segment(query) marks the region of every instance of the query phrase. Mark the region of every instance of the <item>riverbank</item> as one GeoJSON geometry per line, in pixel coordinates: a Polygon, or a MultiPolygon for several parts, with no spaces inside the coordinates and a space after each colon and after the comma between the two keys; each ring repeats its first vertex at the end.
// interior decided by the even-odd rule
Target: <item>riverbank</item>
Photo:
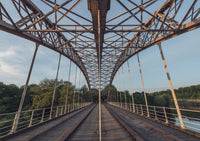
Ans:
{"type": "MultiPolygon", "coordinates": [[[[181,109],[182,108],[191,109],[200,110],[200,100],[190,99],[186,100],[178,99],[178,103],[181,109]]],[[[174,103],[173,100],[171,100],[170,105],[170,107],[174,107],[174,103]]]]}

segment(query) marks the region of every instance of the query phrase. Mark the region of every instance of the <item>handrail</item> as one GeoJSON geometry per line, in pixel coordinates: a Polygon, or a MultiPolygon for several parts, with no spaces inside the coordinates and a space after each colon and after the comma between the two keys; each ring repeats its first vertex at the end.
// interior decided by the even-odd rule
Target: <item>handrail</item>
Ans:
{"type": "MultiPolygon", "coordinates": [[[[28,128],[34,125],[42,123],[49,120],[50,111],[50,107],[46,107],[44,108],[36,109],[21,111],[20,117],[18,125],[17,131],[19,130],[28,128]]],[[[13,112],[11,113],[6,113],[0,114],[0,137],[3,136],[10,134],[11,134],[10,132],[12,128],[12,123],[13,125],[15,114],[18,112],[13,112]]],[[[55,118],[62,116],[65,112],[64,111],[64,107],[65,105],[60,105],[62,106],[54,106],[53,108],[52,115],[52,119],[55,118]]],[[[74,110],[73,108],[71,105],[71,104],[66,105],[66,106],[67,108],[66,114],[87,106],[91,104],[90,102],[86,102],[84,103],[77,103],[76,102],[74,110]]]]}
{"type": "MultiPolygon", "coordinates": [[[[126,103],[119,104],[119,102],[109,102],[109,104],[110,104],[129,111],[131,112],[136,111],[134,112],[142,116],[147,117],[147,113],[149,112],[149,118],[160,121],[160,122],[164,122],[165,124],[169,124],[175,126],[179,126],[180,128],[180,123],[177,112],[176,113],[176,108],[172,107],[166,107],[158,106],[148,105],[148,111],[147,112],[146,105],[138,104],[134,104],[134,107],[132,103],[126,103]],[[129,105],[127,107],[127,109],[125,105],[129,105]],[[135,107],[135,110],[132,108],[135,107]]],[[[185,109],[180,109],[180,111],[183,117],[183,122],[185,123],[186,129],[190,130],[194,132],[200,133],[200,112],[199,110],[185,109]],[[199,123],[196,123],[197,122],[199,123]]]]}

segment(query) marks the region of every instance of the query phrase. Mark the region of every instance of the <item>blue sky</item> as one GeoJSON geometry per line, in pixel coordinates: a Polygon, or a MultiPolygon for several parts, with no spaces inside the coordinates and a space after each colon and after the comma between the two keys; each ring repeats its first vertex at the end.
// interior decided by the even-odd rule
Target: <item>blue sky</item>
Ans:
{"type": "MultiPolygon", "coordinates": [[[[26,81],[26,79],[30,65],[33,54],[35,47],[35,43],[32,42],[21,38],[11,34],[1,31],[0,32],[0,81],[5,83],[6,84],[15,84],[19,86],[24,85],[26,81]]],[[[30,81],[30,83],[38,83],[45,78],[54,79],[55,79],[58,61],[59,54],[45,47],[41,46],[40,46],[37,54],[30,81]]],[[[66,57],[62,56],[61,61],[61,63],[59,75],[59,79],[68,80],[69,66],[69,61],[66,57]]],[[[71,81],[74,85],[75,81],[75,70],[76,66],[72,63],[71,77],[71,81]]],[[[78,68],[77,75],[77,84],[79,83],[78,79],[80,78],[80,71],[78,68]]],[[[81,85],[86,84],[82,76],[81,85]]]]}
{"type": "MultiPolygon", "coordinates": [[[[166,41],[162,43],[162,47],[167,64],[172,81],[174,88],[177,88],[187,86],[200,84],[200,64],[199,66],[200,60],[200,41],[199,39],[200,29],[196,29],[196,30],[183,34],[171,39],[166,41]]],[[[158,46],[157,45],[145,50],[139,54],[140,58],[141,64],[144,80],[145,87],[148,92],[170,89],[161,58],[158,46]]],[[[136,56],[133,56],[129,61],[131,73],[132,86],[135,91],[142,91],[142,84],[140,78],[139,70],[136,56]]],[[[126,89],[130,90],[130,85],[128,72],[127,67],[127,63],[124,63],[124,70],[126,85],[125,84],[126,89]]],[[[120,76],[121,84],[121,89],[124,88],[122,81],[122,73],[121,69],[119,70],[121,77],[120,76]]],[[[118,87],[119,85],[118,78],[114,80],[114,85],[118,87]]]]}

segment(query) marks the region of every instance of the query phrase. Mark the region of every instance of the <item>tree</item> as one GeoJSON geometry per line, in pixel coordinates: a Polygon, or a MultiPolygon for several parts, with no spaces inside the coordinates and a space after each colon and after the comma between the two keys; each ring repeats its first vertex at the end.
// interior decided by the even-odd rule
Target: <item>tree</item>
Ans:
{"type": "Polygon", "coordinates": [[[162,94],[164,95],[158,95],[154,97],[154,103],[155,101],[154,105],[159,106],[168,107],[170,104],[170,99],[168,95],[166,94],[162,94]]]}
{"type": "Polygon", "coordinates": [[[14,84],[6,85],[5,84],[1,82],[0,85],[0,113],[6,113],[13,112],[17,111],[19,104],[21,96],[20,89],[15,85],[14,84]]]}
{"type": "Polygon", "coordinates": [[[93,88],[92,90],[91,88],[91,94],[93,98],[93,102],[96,102],[96,104],[99,100],[99,91],[97,89],[93,88]]]}
{"type": "Polygon", "coordinates": [[[43,80],[42,80],[38,86],[32,87],[30,91],[31,95],[33,98],[33,102],[31,107],[32,109],[36,109],[46,107],[50,107],[52,98],[53,89],[55,81],[56,80],[45,79],[43,80]]]}
{"type": "Polygon", "coordinates": [[[92,98],[86,85],[83,85],[80,90],[81,94],[83,98],[83,101],[89,102],[89,100],[90,102],[92,98]]]}
{"type": "Polygon", "coordinates": [[[143,104],[144,105],[145,104],[144,93],[143,92],[139,93],[141,92],[136,92],[133,94],[134,98],[135,104],[143,104]]]}
{"type": "Polygon", "coordinates": [[[64,105],[66,101],[66,95],[67,97],[67,104],[69,104],[73,103],[73,99],[74,87],[71,82],[65,81],[63,85],[59,87],[60,91],[58,101],[59,105],[64,105]]]}
{"type": "MultiPolygon", "coordinates": [[[[109,101],[116,101],[116,98],[117,90],[114,85],[111,85],[110,88],[110,94],[109,101]]],[[[108,95],[109,89],[109,85],[108,85],[102,90],[101,94],[101,98],[102,102],[107,102],[108,95]]]]}

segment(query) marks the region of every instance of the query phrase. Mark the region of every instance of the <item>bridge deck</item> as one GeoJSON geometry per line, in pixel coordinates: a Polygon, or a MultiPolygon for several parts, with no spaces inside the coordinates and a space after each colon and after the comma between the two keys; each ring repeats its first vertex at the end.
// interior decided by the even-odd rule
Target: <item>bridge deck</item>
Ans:
{"type": "Polygon", "coordinates": [[[48,122],[46,122],[36,127],[29,128],[26,130],[22,132],[17,133],[10,137],[8,135],[8,140],[6,137],[5,140],[10,141],[24,141],[33,140],[37,139],[39,141],[41,137],[42,136],[46,138],[43,141],[47,139],[48,138],[52,138],[52,139],[59,136],[62,132],[68,128],[79,119],[77,118],[85,113],[84,112],[88,110],[88,108],[83,108],[63,116],[57,119],[52,120],[48,122]],[[63,125],[64,122],[65,124],[62,129],[63,130],[57,129],[62,127],[58,125],[63,125]]]}
{"type": "MultiPolygon", "coordinates": [[[[131,141],[132,139],[130,135],[127,132],[115,119],[109,112],[105,107],[106,106],[102,105],[102,139],[103,141],[108,140],[108,141],[113,140],[113,141],[117,140],[124,141],[131,141]]],[[[96,106],[96,107],[93,111],[88,117],[74,133],[69,140],[72,141],[97,141],[99,140],[98,127],[99,129],[98,122],[99,118],[98,117],[98,106],[96,106]]]]}
{"type": "Polygon", "coordinates": [[[118,117],[126,124],[127,124],[138,137],[140,137],[140,140],[151,141],[155,141],[174,140],[195,141],[199,141],[200,139],[194,136],[187,134],[184,132],[171,128],[153,121],[142,117],[140,116],[118,108],[113,106],[107,105],[112,112],[118,117]]]}
{"type": "MultiPolygon", "coordinates": [[[[178,140],[199,141],[200,139],[180,131],[155,122],[151,120],[147,119],[126,111],[110,105],[104,104],[102,107],[102,140],[118,140],[122,141],[137,140],[143,140],[148,141],[157,140],[161,141],[168,140],[178,140]]],[[[74,141],[83,140],[81,141],[88,140],[95,141],[99,140],[98,127],[98,106],[91,105],[81,109],[61,117],[61,118],[44,123],[35,127],[30,128],[24,131],[1,140],[16,141],[29,141],[27,140],[36,141],[46,141],[44,140],[53,141],[60,141],[65,139],[74,141]]]]}

